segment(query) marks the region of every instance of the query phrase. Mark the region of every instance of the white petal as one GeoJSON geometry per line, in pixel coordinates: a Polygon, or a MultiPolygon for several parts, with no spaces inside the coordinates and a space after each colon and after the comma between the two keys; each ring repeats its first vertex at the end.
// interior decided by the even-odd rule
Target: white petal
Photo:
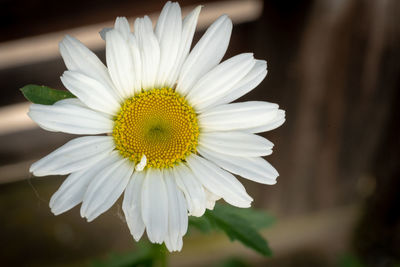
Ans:
{"type": "Polygon", "coordinates": [[[117,17],[115,21],[114,28],[119,31],[124,39],[127,40],[131,32],[130,28],[129,23],[126,17],[117,17]]]}
{"type": "Polygon", "coordinates": [[[220,199],[221,197],[214,194],[205,188],[204,189],[206,197],[206,202],[207,200],[206,207],[207,209],[212,210],[214,209],[216,201],[220,199]]]}
{"type": "Polygon", "coordinates": [[[131,32],[130,29],[129,23],[126,17],[117,17],[114,26],[114,28],[103,28],[99,33],[102,39],[105,40],[106,40],[106,33],[111,30],[115,29],[117,30],[123,35],[124,39],[128,39],[129,36],[131,32]]]}
{"type": "Polygon", "coordinates": [[[228,132],[206,132],[202,133],[199,137],[199,144],[209,149],[217,152],[223,154],[235,156],[246,157],[253,157],[270,155],[272,153],[273,143],[262,137],[254,134],[243,132],[237,132],[232,131],[228,132]]]}
{"type": "Polygon", "coordinates": [[[165,245],[169,252],[173,252],[176,251],[175,246],[177,245],[173,244],[172,245],[171,237],[167,234],[164,241],[165,245]]]}
{"type": "Polygon", "coordinates": [[[128,38],[128,45],[130,48],[133,62],[134,66],[134,76],[133,74],[134,82],[134,89],[135,93],[139,93],[141,91],[142,87],[142,63],[141,56],[139,48],[139,43],[138,45],[137,38],[132,34],[130,34],[128,38]]]}
{"type": "Polygon", "coordinates": [[[177,251],[181,251],[182,247],[183,247],[183,243],[182,236],[180,236],[174,244],[169,235],[166,235],[166,239],[164,240],[166,248],[169,250],[167,251],[173,252],[177,251]]]}
{"type": "Polygon", "coordinates": [[[118,30],[111,30],[106,33],[106,57],[108,69],[112,80],[120,96],[124,98],[128,98],[134,95],[134,65],[130,47],[128,46],[128,42],[122,35],[118,30]]]}
{"type": "Polygon", "coordinates": [[[134,172],[126,188],[123,201],[122,208],[124,212],[127,222],[129,228],[132,235],[136,241],[139,241],[144,232],[145,228],[142,217],[141,204],[142,187],[145,176],[145,172],[134,172]]]}
{"type": "Polygon", "coordinates": [[[46,128],[46,130],[57,131],[74,134],[99,134],[112,132],[113,123],[109,116],[103,113],[98,112],[83,106],[81,102],[77,99],[68,99],[59,101],[52,105],[48,105],[32,104],[28,113],[28,116],[42,127],[46,128]]]}
{"type": "Polygon", "coordinates": [[[221,169],[212,163],[194,154],[187,158],[188,165],[191,169],[195,175],[203,185],[208,190],[214,194],[223,198],[227,202],[232,205],[245,208],[250,206],[252,199],[247,193],[245,189],[241,183],[231,174],[221,169]]]}
{"type": "Polygon", "coordinates": [[[242,176],[242,177],[259,183],[272,185],[276,183],[276,179],[279,174],[274,167],[261,157],[256,157],[252,158],[246,157],[239,157],[229,156],[217,153],[199,145],[197,149],[201,155],[210,161],[215,163],[226,170],[235,174],[242,176]]]}
{"type": "Polygon", "coordinates": [[[150,17],[146,16],[143,18],[137,18],[134,25],[135,33],[138,42],[139,48],[141,55],[141,59],[142,67],[141,65],[142,73],[141,75],[142,79],[142,89],[149,89],[153,88],[155,83],[156,77],[158,70],[160,58],[160,47],[157,39],[153,31],[152,24],[150,17]]]}
{"type": "Polygon", "coordinates": [[[57,175],[62,175],[78,171],[94,164],[108,155],[114,148],[112,137],[106,136],[88,136],[84,137],[75,138],[54,151],[45,157],[36,162],[30,167],[30,171],[36,176],[57,175]]]}
{"type": "Polygon", "coordinates": [[[220,62],[226,51],[230,39],[232,28],[232,22],[225,14],[216,20],[207,30],[188,56],[183,65],[181,70],[177,87],[177,91],[185,95],[201,77],[220,62]]]}
{"type": "Polygon", "coordinates": [[[181,70],[183,64],[189,53],[196,27],[199,15],[201,10],[201,6],[197,6],[192,12],[187,15],[183,21],[182,31],[180,43],[179,48],[175,62],[173,66],[170,74],[167,78],[165,84],[168,85],[173,86],[177,81],[178,76],[181,70]]]}
{"type": "Polygon", "coordinates": [[[53,104],[54,105],[75,105],[81,107],[87,108],[87,105],[83,103],[83,102],[76,98],[65,98],[67,99],[60,100],[53,104]]]}
{"type": "Polygon", "coordinates": [[[106,113],[113,115],[117,112],[120,106],[118,102],[120,97],[114,93],[113,89],[108,87],[108,85],[102,83],[79,72],[73,71],[65,71],[61,79],[65,87],[70,91],[89,107],[98,111],[106,113]]]}
{"type": "Polygon", "coordinates": [[[183,235],[186,233],[188,225],[188,216],[186,204],[183,194],[176,186],[175,179],[169,170],[165,170],[164,173],[165,182],[168,196],[168,233],[165,242],[170,251],[179,251],[181,248],[179,240],[181,240],[183,235]]]}
{"type": "Polygon", "coordinates": [[[267,74],[267,62],[263,60],[257,60],[254,66],[244,78],[223,95],[217,99],[212,105],[213,106],[230,103],[231,102],[246,94],[252,90],[257,86],[263,81],[267,74]]]}
{"type": "Polygon", "coordinates": [[[111,30],[115,28],[106,27],[102,29],[99,33],[101,38],[105,41],[106,37],[106,33],[111,30]]]}
{"type": "Polygon", "coordinates": [[[174,167],[173,172],[176,182],[178,186],[184,193],[187,205],[189,211],[189,215],[199,217],[203,215],[205,211],[206,207],[206,200],[204,190],[201,184],[198,180],[194,175],[191,169],[182,163],[182,164],[174,167]]]}
{"type": "Polygon", "coordinates": [[[142,70],[141,63],[141,58],[138,44],[136,38],[132,32],[131,32],[128,20],[124,17],[117,17],[114,28],[119,31],[124,39],[127,43],[128,48],[130,51],[133,64],[133,72],[130,74],[133,81],[133,91],[138,94],[141,90],[141,74],[142,70]]]}
{"type": "Polygon", "coordinates": [[[278,115],[278,105],[271,103],[259,101],[247,101],[249,102],[244,102],[221,105],[206,111],[198,116],[200,126],[203,131],[226,131],[239,130],[253,132],[251,129],[266,125],[272,122],[278,115]]]}
{"type": "Polygon", "coordinates": [[[168,197],[165,184],[164,179],[160,170],[151,168],[146,171],[147,173],[143,183],[141,196],[142,214],[143,221],[146,226],[146,230],[149,240],[153,243],[157,243],[161,244],[164,240],[168,230],[168,197]]]}
{"type": "Polygon", "coordinates": [[[86,217],[89,222],[93,220],[100,215],[109,209],[117,200],[125,189],[133,172],[133,163],[126,159],[122,159],[118,152],[114,152],[109,156],[114,160],[108,165],[104,166],[104,169],[98,173],[89,185],[88,189],[84,197],[81,209],[81,216],[86,217]]]}
{"type": "Polygon", "coordinates": [[[193,87],[188,94],[187,97],[190,103],[200,112],[208,107],[232,88],[246,75],[247,75],[255,63],[253,54],[249,53],[245,53],[233,57],[225,61],[218,65],[202,77],[193,87]]]}
{"type": "Polygon", "coordinates": [[[179,50],[182,31],[182,25],[181,10],[179,4],[175,3],[167,2],[164,7],[160,15],[155,29],[155,33],[158,39],[160,47],[160,59],[157,77],[156,76],[155,88],[161,88],[165,86],[172,87],[173,84],[167,84],[165,83],[168,77],[170,76],[174,66],[177,59],[178,50],[179,50]]]}
{"type": "Polygon", "coordinates": [[[59,49],[68,70],[78,71],[104,84],[109,85],[112,89],[113,85],[109,76],[108,71],[104,64],[101,62],[97,56],[78,40],[72,37],[67,35],[59,44],[59,49]]]}
{"type": "Polygon", "coordinates": [[[285,111],[280,109],[279,109],[275,118],[270,121],[269,122],[262,125],[257,126],[257,127],[246,129],[246,131],[254,133],[256,133],[268,131],[275,129],[282,125],[285,121],[285,111]]]}
{"type": "Polygon", "coordinates": [[[87,175],[83,175],[87,170],[85,169],[74,173],[68,176],[57,191],[51,197],[49,206],[50,206],[52,212],[56,215],[58,215],[71,209],[77,205],[82,202],[85,193],[90,182],[93,177],[87,175]]]}
{"type": "Polygon", "coordinates": [[[68,176],[59,189],[55,193],[52,197],[49,204],[52,211],[55,215],[60,214],[72,208],[78,204],[83,200],[85,194],[90,183],[95,177],[96,174],[104,170],[104,167],[113,162],[113,158],[108,154],[107,156],[98,162],[96,164],[77,172],[75,172],[68,176]]]}

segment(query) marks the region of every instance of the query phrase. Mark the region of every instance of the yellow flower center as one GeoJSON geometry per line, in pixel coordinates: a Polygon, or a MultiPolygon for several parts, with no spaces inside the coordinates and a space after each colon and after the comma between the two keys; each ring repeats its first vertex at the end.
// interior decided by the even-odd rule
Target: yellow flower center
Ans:
{"type": "Polygon", "coordinates": [[[163,88],[161,89],[154,89],[139,93],[125,101],[121,106],[120,110],[114,119],[113,137],[116,147],[122,156],[128,158],[138,164],[144,154],[147,159],[147,163],[146,167],[163,168],[171,167],[180,162],[184,161],[189,154],[196,151],[199,130],[196,113],[186,100],[171,88],[163,88]]]}

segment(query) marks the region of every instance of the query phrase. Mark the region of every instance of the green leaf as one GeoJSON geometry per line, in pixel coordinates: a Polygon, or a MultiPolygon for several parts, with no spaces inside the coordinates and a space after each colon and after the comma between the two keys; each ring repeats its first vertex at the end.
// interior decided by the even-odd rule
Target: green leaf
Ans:
{"type": "Polygon", "coordinates": [[[272,226],[275,222],[275,218],[271,215],[264,211],[251,208],[240,208],[229,205],[226,205],[217,203],[215,207],[216,212],[221,212],[235,214],[248,221],[248,223],[252,226],[257,229],[261,229],[266,228],[272,226]]]}
{"type": "Polygon", "coordinates": [[[220,264],[216,265],[216,267],[250,267],[250,265],[243,260],[238,258],[231,258],[227,260],[226,260],[220,264]]]}
{"type": "Polygon", "coordinates": [[[132,252],[117,254],[112,254],[108,256],[106,260],[100,261],[96,261],[92,262],[92,267],[151,267],[156,265],[159,266],[166,266],[166,260],[167,254],[165,246],[151,243],[147,242],[139,242],[137,250],[132,252]]]}
{"type": "Polygon", "coordinates": [[[149,255],[140,253],[129,253],[125,254],[111,254],[108,258],[107,260],[100,262],[101,261],[96,261],[92,263],[92,267],[135,267],[144,266],[142,267],[152,266],[154,261],[149,255]]]}
{"type": "Polygon", "coordinates": [[[25,98],[31,102],[36,104],[51,105],[60,100],[68,98],[74,98],[75,96],[71,93],[67,91],[53,89],[45,86],[33,85],[27,85],[20,89],[22,92],[25,98]]]}
{"type": "Polygon", "coordinates": [[[216,205],[213,211],[207,211],[205,215],[210,221],[214,221],[217,226],[221,229],[228,235],[231,240],[238,240],[246,246],[256,251],[265,256],[271,256],[272,252],[269,247],[267,242],[262,236],[256,229],[253,222],[252,223],[244,216],[239,213],[232,212],[230,209],[225,207],[225,205],[216,205]]]}
{"type": "Polygon", "coordinates": [[[210,221],[206,216],[198,217],[189,216],[189,226],[192,226],[198,229],[200,232],[205,233],[209,233],[214,227],[210,221]]]}

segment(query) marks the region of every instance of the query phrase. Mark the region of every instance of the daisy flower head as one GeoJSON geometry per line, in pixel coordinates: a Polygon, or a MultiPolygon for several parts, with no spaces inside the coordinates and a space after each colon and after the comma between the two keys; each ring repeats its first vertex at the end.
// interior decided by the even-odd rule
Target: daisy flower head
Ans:
{"type": "Polygon", "coordinates": [[[252,199],[234,174],[262,184],[275,184],[278,173],[262,156],[271,155],[273,143],[256,134],[276,128],[284,122],[285,114],[276,104],[258,101],[230,103],[258,86],[267,74],[266,61],[255,59],[251,53],[243,53],[221,62],[228,46],[233,25],[228,16],[222,15],[207,30],[190,52],[190,48],[201,8],[197,7],[182,20],[180,4],[168,2],[162,10],[154,29],[149,17],[135,19],[132,31],[126,18],[120,17],[116,19],[114,27],[102,30],[100,34],[105,41],[107,67],[87,48],[73,37],[67,36],[60,42],[60,52],[68,70],[63,73],[61,79],[66,88],[77,97],[58,101],[52,105],[31,104],[29,115],[42,129],[86,136],[75,138],[32,165],[30,170],[35,176],[56,175],[69,175],[50,200],[51,211],[57,216],[82,202],[80,214],[90,222],[106,211],[123,195],[123,210],[129,229],[135,240],[139,240],[145,231],[150,241],[154,243],[164,243],[170,251],[179,251],[182,247],[182,238],[187,230],[189,216],[202,216],[206,209],[213,209],[215,202],[222,197],[229,204],[239,207],[250,207],[252,199]]]}

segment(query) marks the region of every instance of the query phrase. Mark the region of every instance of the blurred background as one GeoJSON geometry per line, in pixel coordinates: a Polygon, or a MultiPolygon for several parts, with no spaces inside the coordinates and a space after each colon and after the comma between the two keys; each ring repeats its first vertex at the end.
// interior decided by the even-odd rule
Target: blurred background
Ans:
{"type": "MultiPolygon", "coordinates": [[[[194,231],[184,238],[184,251],[170,255],[170,266],[221,266],[234,257],[238,266],[400,266],[400,111],[400,0],[310,0],[296,1],[274,0],[228,0],[208,1],[186,0],[180,2],[185,16],[195,5],[204,5],[194,40],[199,39],[207,26],[221,14],[228,13],[235,24],[226,58],[244,52],[254,52],[255,57],[268,60],[268,76],[260,86],[239,100],[261,100],[279,103],[286,112],[287,121],[281,128],[262,134],[275,144],[274,154],[266,158],[281,172],[277,185],[267,186],[241,180],[255,200],[254,207],[267,210],[277,218],[275,225],[263,232],[274,252],[273,258],[262,258],[236,242],[232,243],[222,234],[200,235],[194,231]]],[[[134,250],[135,246],[124,220],[120,202],[93,222],[88,223],[79,216],[79,207],[59,216],[53,216],[48,206],[49,199],[65,178],[60,176],[35,178],[28,172],[30,164],[71,139],[72,135],[44,131],[35,126],[26,115],[29,106],[18,89],[27,84],[47,85],[59,89],[63,88],[59,78],[65,69],[58,51],[58,43],[66,33],[77,37],[104,60],[104,43],[97,33],[104,27],[111,27],[116,16],[136,17],[150,14],[154,23],[164,3],[159,1],[113,0],[62,1],[38,0],[0,0],[0,214],[0,266],[86,266],[113,253],[122,253],[134,250]]]]}

